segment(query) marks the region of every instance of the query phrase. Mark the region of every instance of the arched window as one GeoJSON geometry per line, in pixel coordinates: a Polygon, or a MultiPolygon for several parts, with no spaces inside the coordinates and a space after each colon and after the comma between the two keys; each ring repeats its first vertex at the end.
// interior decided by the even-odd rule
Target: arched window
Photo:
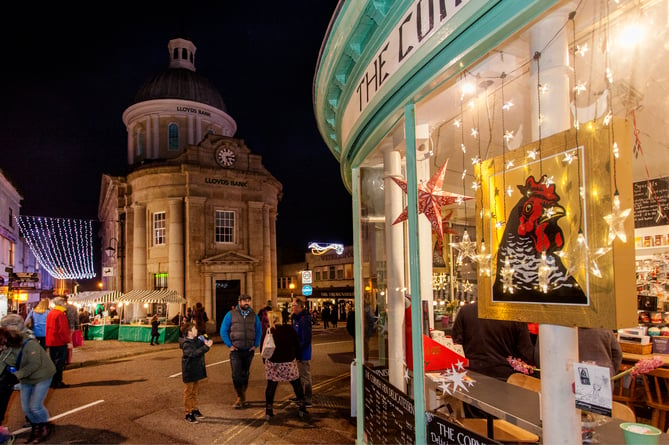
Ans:
{"type": "Polygon", "coordinates": [[[175,151],[179,149],[179,126],[175,123],[170,123],[168,126],[168,151],[175,151]]]}
{"type": "Polygon", "coordinates": [[[138,129],[137,132],[137,156],[141,156],[143,153],[143,133],[142,129],[138,129]]]}

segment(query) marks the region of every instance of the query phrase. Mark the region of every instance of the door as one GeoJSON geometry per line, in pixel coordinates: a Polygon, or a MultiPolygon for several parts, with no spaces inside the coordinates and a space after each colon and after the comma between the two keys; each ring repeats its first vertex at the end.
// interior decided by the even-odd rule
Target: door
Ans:
{"type": "Polygon", "coordinates": [[[220,332],[220,327],[224,316],[231,308],[237,305],[241,287],[240,286],[240,280],[216,280],[216,333],[220,332]]]}

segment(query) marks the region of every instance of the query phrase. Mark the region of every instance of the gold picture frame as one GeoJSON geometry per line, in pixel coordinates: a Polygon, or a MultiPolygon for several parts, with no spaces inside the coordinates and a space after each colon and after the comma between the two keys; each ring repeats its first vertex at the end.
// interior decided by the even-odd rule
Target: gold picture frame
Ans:
{"type": "Polygon", "coordinates": [[[477,215],[483,213],[477,224],[477,234],[491,246],[490,276],[479,275],[479,315],[484,318],[511,320],[570,326],[614,328],[628,327],[636,324],[636,295],[634,259],[633,214],[626,218],[624,225],[627,242],[616,239],[608,246],[608,225],[603,217],[611,213],[615,191],[611,134],[615,134],[620,156],[614,164],[621,209],[633,208],[631,131],[626,121],[619,119],[612,122],[613,130],[596,122],[582,124],[580,130],[571,129],[480,163],[481,187],[477,196],[477,215]],[[587,251],[579,241],[579,232],[587,246],[587,251]]]}

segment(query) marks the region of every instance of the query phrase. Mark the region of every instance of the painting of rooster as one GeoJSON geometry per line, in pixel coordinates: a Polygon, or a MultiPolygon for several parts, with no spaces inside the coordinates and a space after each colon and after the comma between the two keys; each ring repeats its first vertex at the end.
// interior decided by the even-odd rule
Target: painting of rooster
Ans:
{"type": "Polygon", "coordinates": [[[564,246],[564,235],[558,223],[559,219],[565,216],[565,209],[560,204],[560,198],[555,189],[555,184],[547,185],[546,176],[537,181],[531,175],[526,180],[524,185],[517,185],[522,195],[507,217],[504,231],[497,250],[497,265],[492,297],[493,301],[506,302],[512,301],[519,302],[576,304],[588,304],[588,299],[583,290],[574,277],[568,273],[558,254],[564,246]]]}

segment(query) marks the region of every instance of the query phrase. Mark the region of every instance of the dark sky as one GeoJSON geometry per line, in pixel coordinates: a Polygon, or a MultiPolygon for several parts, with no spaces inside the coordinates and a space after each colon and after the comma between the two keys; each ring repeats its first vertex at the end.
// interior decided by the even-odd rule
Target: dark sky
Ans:
{"type": "Polygon", "coordinates": [[[124,175],[127,163],[127,134],[121,118],[142,83],[168,67],[168,40],[179,37],[189,38],[197,46],[195,68],[218,88],[238,128],[235,137],[243,139],[252,151],[263,156],[263,164],[284,186],[284,195],[279,207],[277,244],[281,255],[292,249],[300,261],[310,241],[352,243],[351,197],[341,181],[338,163],[318,133],[313,110],[312,87],[319,49],[336,6],[337,0],[294,0],[289,2],[220,0],[215,2],[136,2],[131,4],[111,3],[113,10],[66,10],[65,4],[17,5],[15,26],[4,26],[1,32],[3,68],[2,115],[0,122],[0,168],[23,196],[22,215],[96,219],[102,173],[124,175]]]}

